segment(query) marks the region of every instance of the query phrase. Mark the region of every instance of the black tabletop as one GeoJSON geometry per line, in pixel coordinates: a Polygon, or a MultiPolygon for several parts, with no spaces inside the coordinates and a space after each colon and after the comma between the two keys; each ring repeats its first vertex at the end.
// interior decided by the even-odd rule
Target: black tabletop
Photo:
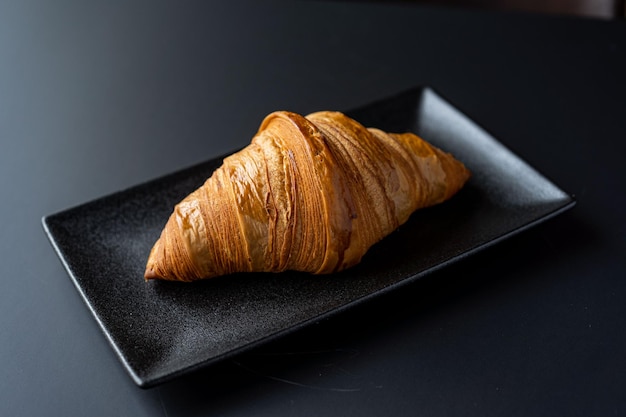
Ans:
{"type": "Polygon", "coordinates": [[[89,2],[1,2],[0,6],[0,196],[0,415],[114,415],[143,416],[250,415],[535,415],[602,416],[626,414],[626,303],[626,206],[624,157],[626,132],[626,27],[623,22],[472,11],[412,5],[341,2],[89,2]],[[222,362],[149,389],[136,387],[77,291],[43,231],[40,218],[202,162],[244,146],[267,113],[282,108],[303,113],[323,109],[351,109],[417,86],[432,88],[578,201],[572,210],[417,281],[222,362]]]}

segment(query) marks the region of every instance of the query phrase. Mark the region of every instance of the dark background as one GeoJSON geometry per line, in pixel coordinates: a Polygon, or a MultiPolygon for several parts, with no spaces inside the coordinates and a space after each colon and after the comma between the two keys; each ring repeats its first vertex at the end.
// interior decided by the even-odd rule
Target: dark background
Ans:
{"type": "Polygon", "coordinates": [[[346,2],[142,2],[4,1],[0,10],[0,415],[126,415],[130,416],[259,415],[532,415],[605,416],[626,414],[625,256],[626,248],[624,161],[626,130],[626,27],[621,20],[442,7],[404,2],[392,5],[346,2]],[[150,390],[137,389],[124,370],[77,293],[41,229],[41,217],[197,163],[246,145],[264,115],[278,108],[304,112],[328,108],[347,109],[416,85],[430,85],[579,201],[575,208],[547,223],[396,292],[222,364],[150,390]]]}

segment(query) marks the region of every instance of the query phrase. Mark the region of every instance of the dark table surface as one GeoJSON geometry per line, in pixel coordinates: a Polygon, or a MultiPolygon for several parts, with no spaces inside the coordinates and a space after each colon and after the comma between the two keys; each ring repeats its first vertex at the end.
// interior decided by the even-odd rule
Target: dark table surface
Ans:
{"type": "Polygon", "coordinates": [[[470,11],[410,5],[388,5],[309,1],[295,2],[37,2],[4,1],[0,7],[0,416],[114,415],[121,416],[272,415],[410,415],[609,416],[626,414],[626,184],[626,26],[623,22],[470,11]],[[348,109],[420,84],[431,86],[537,169],[578,200],[575,208],[533,229],[391,293],[225,362],[151,389],[139,389],[129,377],[73,285],[42,230],[41,217],[178,170],[246,145],[264,115],[279,108],[305,113],[321,109],[348,109]]]}

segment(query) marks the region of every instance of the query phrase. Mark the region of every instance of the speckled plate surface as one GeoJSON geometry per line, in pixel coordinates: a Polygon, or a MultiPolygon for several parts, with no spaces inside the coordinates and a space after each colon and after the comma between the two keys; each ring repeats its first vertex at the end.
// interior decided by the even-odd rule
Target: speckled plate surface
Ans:
{"type": "Polygon", "coordinates": [[[143,281],[143,273],[147,256],[175,204],[204,181],[222,162],[219,158],[44,218],[44,229],[78,290],[130,375],[139,386],[149,387],[239,353],[404,284],[532,226],[573,206],[574,200],[502,145],[429,88],[416,88],[347,113],[366,125],[397,132],[414,131],[432,143],[453,154],[467,165],[474,175],[464,189],[451,200],[439,206],[416,212],[405,225],[371,249],[358,266],[335,275],[315,276],[299,273],[265,274],[239,274],[192,284],[143,281]]]}

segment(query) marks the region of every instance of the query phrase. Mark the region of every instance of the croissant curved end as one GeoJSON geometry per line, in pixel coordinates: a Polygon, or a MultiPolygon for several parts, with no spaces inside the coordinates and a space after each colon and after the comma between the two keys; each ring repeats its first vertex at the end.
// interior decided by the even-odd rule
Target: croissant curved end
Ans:
{"type": "Polygon", "coordinates": [[[147,282],[149,280],[163,278],[158,275],[157,274],[151,267],[147,267],[144,273],[144,278],[147,282]]]}
{"type": "Polygon", "coordinates": [[[161,243],[159,238],[154,245],[149,255],[144,274],[144,278],[146,281],[156,279],[164,279],[163,275],[157,272],[156,263],[157,262],[156,258],[155,253],[158,249],[161,243]]]}

